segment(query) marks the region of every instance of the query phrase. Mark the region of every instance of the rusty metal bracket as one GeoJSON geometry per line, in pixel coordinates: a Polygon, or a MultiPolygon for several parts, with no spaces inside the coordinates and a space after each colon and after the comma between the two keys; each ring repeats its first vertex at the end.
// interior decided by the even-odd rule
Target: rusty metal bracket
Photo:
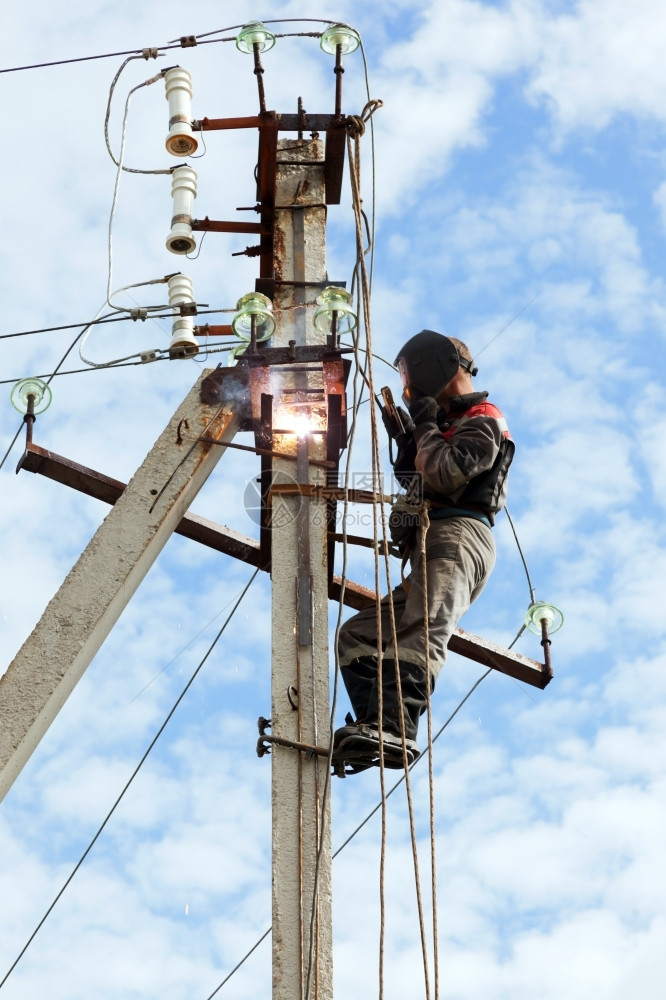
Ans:
{"type": "Polygon", "coordinates": [[[258,727],[260,735],[256,747],[257,756],[262,757],[271,753],[271,745],[275,745],[284,747],[298,751],[304,754],[307,760],[316,756],[320,756],[328,758],[330,754],[330,748],[321,747],[290,740],[285,738],[267,735],[266,730],[271,724],[271,720],[261,716],[258,720],[258,727]]]}
{"type": "MultiPolygon", "coordinates": [[[[213,438],[203,436],[198,439],[203,443],[214,445],[220,445],[226,448],[231,448],[260,455],[297,461],[297,456],[287,453],[278,451],[271,449],[239,444],[235,442],[221,442],[213,438]]],[[[309,459],[309,464],[313,466],[328,469],[335,469],[337,466],[335,462],[321,460],[309,459]]],[[[179,439],[176,443],[182,443],[179,439]]]]}
{"type": "Polygon", "coordinates": [[[344,354],[353,353],[354,348],[339,348],[333,349],[327,345],[297,345],[291,340],[289,346],[285,347],[267,348],[259,349],[255,355],[247,358],[248,365],[252,367],[269,366],[287,364],[301,364],[322,361],[334,361],[344,354]]]}
{"type": "MultiPolygon", "coordinates": [[[[262,251],[261,245],[247,246],[244,250],[232,253],[231,256],[241,256],[256,257],[261,255],[262,251]]],[[[273,298],[273,295],[268,295],[267,291],[261,294],[267,294],[269,298],[273,298]]],[[[261,289],[257,288],[258,292],[261,289]]]]}
{"type": "Polygon", "coordinates": [[[264,227],[262,223],[212,220],[207,216],[202,219],[193,219],[191,222],[192,229],[196,231],[213,232],[222,232],[236,234],[270,234],[271,230],[264,227]]]}
{"type": "MultiPolygon", "coordinates": [[[[340,204],[346,146],[347,125],[351,119],[347,116],[339,114],[308,114],[300,110],[298,114],[278,114],[273,111],[266,111],[259,115],[235,118],[217,119],[204,118],[192,122],[193,131],[229,130],[255,128],[260,129],[260,175],[264,149],[261,140],[266,129],[271,128],[275,133],[275,153],[277,150],[277,132],[296,132],[302,135],[305,130],[314,133],[325,132],[326,138],[324,163],[324,172],[326,199],[326,204],[340,204]]],[[[261,278],[266,280],[270,275],[262,273],[261,278]]],[[[263,145],[267,148],[273,143],[263,145]]],[[[273,194],[276,187],[272,184],[273,194]]],[[[263,190],[268,190],[269,184],[263,190]]]]}

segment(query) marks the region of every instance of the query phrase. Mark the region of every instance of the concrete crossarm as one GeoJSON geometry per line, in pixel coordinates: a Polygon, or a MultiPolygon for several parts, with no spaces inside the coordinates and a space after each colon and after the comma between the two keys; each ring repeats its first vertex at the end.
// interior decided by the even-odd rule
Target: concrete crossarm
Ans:
{"type": "Polygon", "coordinates": [[[196,442],[202,433],[221,442],[231,440],[239,426],[236,413],[200,403],[200,387],[205,371],[176,412],[126,489],[121,484],[112,509],[45,610],[42,617],[0,681],[0,796],[1,800],[47,730],[200,489],[223,454],[224,447],[196,442]]]}

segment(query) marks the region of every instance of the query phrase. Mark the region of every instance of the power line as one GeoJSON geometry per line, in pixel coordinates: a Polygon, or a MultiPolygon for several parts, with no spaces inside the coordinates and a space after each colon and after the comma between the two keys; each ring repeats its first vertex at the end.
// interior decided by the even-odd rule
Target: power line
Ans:
{"type": "Polygon", "coordinates": [[[140,760],[135,769],[76,865],[30,936],[28,940],[0,983],[1,989],[25,953],[81,866],[88,855],[140,770],[151,751],[219,640],[254,580],[259,572],[257,568],[243,589],[230,613],[213,640],[204,656],[196,668],[140,760]]]}
{"type": "MultiPolygon", "coordinates": [[[[60,60],[56,60],[42,63],[0,69],[0,73],[9,73],[57,66],[134,55],[148,59],[152,57],[152,53],[156,52],[160,54],[170,50],[190,47],[191,43],[184,39],[177,44],[169,44],[151,48],[128,50],[60,60]]],[[[193,44],[213,44],[218,42],[235,41],[235,37],[226,39],[212,39],[202,42],[196,42],[193,44]]]]}
{"type": "MultiPolygon", "coordinates": [[[[106,316],[90,321],[67,324],[45,328],[41,328],[4,334],[0,334],[0,340],[37,334],[51,332],[122,322],[144,322],[147,318],[158,319],[174,319],[179,314],[172,312],[160,312],[156,310],[173,309],[166,305],[130,308],[122,310],[128,315],[117,316],[115,312],[106,314],[106,316]],[[152,315],[140,315],[145,311],[152,315]]],[[[208,308],[206,304],[201,304],[197,309],[196,316],[236,313],[238,309],[230,307],[208,308]]],[[[285,310],[275,309],[276,313],[282,311],[292,312],[295,307],[289,306],[285,310]]],[[[298,308],[314,306],[314,302],[307,302],[298,308]]],[[[113,307],[117,310],[122,307],[113,307]]]]}
{"type": "MultiPolygon", "coordinates": [[[[168,348],[158,348],[164,351],[163,356],[154,358],[149,361],[140,360],[136,361],[125,360],[81,368],[61,371],[33,376],[50,382],[54,377],[85,373],[104,370],[114,370],[119,368],[143,366],[160,362],[172,360],[168,353],[168,348]]],[[[206,356],[229,351],[245,341],[235,341],[231,344],[225,344],[218,342],[205,346],[199,353],[206,356]]],[[[23,376],[0,380],[0,385],[17,383],[23,376]]]]}
{"type": "Polygon", "coordinates": [[[538,291],[490,340],[485,345],[475,356],[477,358],[517,319],[522,315],[536,299],[540,294],[538,291]]]}
{"type": "Polygon", "coordinates": [[[8,73],[45,68],[56,66],[117,57],[133,55],[142,56],[142,49],[136,50],[129,50],[90,56],[78,57],[35,64],[0,69],[0,73],[8,73]]]}
{"type": "MultiPolygon", "coordinates": [[[[208,38],[209,35],[218,34],[224,31],[240,29],[245,25],[240,24],[231,27],[198,35],[184,36],[179,39],[174,39],[170,43],[153,48],[134,49],[44,62],[0,69],[0,74],[17,72],[99,60],[103,59],[133,56],[143,57],[147,59],[154,56],[144,54],[156,52],[162,53],[174,49],[194,47],[204,44],[215,44],[219,42],[235,42],[235,36],[228,38],[208,38]]],[[[325,24],[338,23],[328,19],[302,18],[292,19],[274,19],[263,22],[267,24],[276,23],[314,22],[325,24]]],[[[319,37],[321,32],[311,33],[283,33],[275,37],[300,37],[304,36],[319,37]]]]}
{"type": "MultiPolygon", "coordinates": [[[[262,20],[262,24],[285,23],[315,23],[328,24],[341,23],[330,19],[308,18],[285,18],[262,20]]],[[[238,30],[244,27],[244,24],[239,24],[192,36],[199,42],[199,39],[207,38],[213,35],[220,34],[227,31],[238,30]]],[[[171,43],[178,41],[178,39],[172,39],[171,43]]]]}
{"type": "Polygon", "coordinates": [[[107,316],[94,320],[89,323],[81,323],[81,322],[50,327],[17,332],[6,334],[0,334],[0,340],[13,338],[48,332],[53,332],[84,327],[90,325],[100,325],[106,323],[112,323],[125,321],[131,318],[127,316],[117,317],[115,313],[109,313],[107,316]]]}

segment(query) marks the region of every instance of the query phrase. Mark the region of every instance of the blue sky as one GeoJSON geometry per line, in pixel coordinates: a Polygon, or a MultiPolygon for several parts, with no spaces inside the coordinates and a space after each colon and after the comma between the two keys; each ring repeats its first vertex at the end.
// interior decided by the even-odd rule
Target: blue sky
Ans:
{"type": "MultiPolygon", "coordinates": [[[[262,17],[325,17],[349,21],[365,38],[371,95],[385,102],[375,116],[377,207],[373,334],[376,351],[390,360],[407,337],[426,326],[463,338],[479,358],[478,385],[505,411],[517,446],[508,499],[538,596],[561,607],[567,620],[553,642],[555,679],[543,694],[495,674],[484,681],[435,746],[441,996],[447,1000],[574,1000],[660,997],[663,991],[666,710],[664,619],[666,452],[664,405],[666,126],[666,12],[657,0],[493,3],[441,0],[323,4],[275,1],[268,12],[238,2],[69,3],[66,13],[39,0],[4,14],[2,66],[137,48],[262,17]]],[[[49,994],[54,1000],[207,997],[270,924],[270,763],[254,756],[256,718],[270,706],[270,593],[267,579],[257,580],[110,824],[4,988],[6,1000],[49,994]]],[[[1,978],[80,856],[248,579],[249,568],[175,536],[165,550],[0,808],[1,978]]],[[[0,76],[10,147],[3,164],[2,334],[85,320],[95,315],[107,293],[107,223],[116,175],[102,140],[107,94],[120,58],[0,76]]],[[[200,372],[192,360],[55,378],[53,405],[36,423],[36,442],[118,479],[128,479],[200,372]]],[[[7,666],[104,516],[104,505],[25,472],[15,477],[16,451],[0,474],[4,573],[0,582],[0,671],[7,666]]],[[[334,863],[336,995],[377,992],[379,824],[374,818],[334,863]]],[[[168,178],[123,176],[114,228],[114,288],[175,270],[164,245],[171,213],[168,178]]],[[[387,865],[387,998],[424,994],[404,794],[390,799],[387,865]]],[[[253,114],[257,97],[250,65],[230,44],[202,46],[172,56],[193,72],[196,117],[253,114]]],[[[268,106],[290,111],[300,93],[309,112],[332,105],[333,69],[314,39],[282,39],[265,59],[268,106]]],[[[498,565],[485,593],[461,623],[470,631],[508,644],[519,627],[530,596],[508,523],[497,520],[498,565]]],[[[211,136],[199,172],[198,214],[227,219],[253,196],[254,137],[211,136]]],[[[210,234],[188,269],[198,299],[227,309],[254,284],[256,261],[229,256],[248,241],[210,234]]],[[[227,453],[192,509],[251,535],[255,533],[241,503],[245,484],[258,471],[251,456],[227,453]]],[[[134,95],[129,118],[126,163],[162,169],[167,110],[161,82],[134,95]]],[[[74,336],[68,331],[0,341],[3,379],[50,371],[74,336]]],[[[334,784],[334,848],[378,801],[375,772],[334,784]]],[[[96,330],[87,346],[96,362],[169,342],[168,323],[96,330]]],[[[453,655],[437,683],[433,721],[437,729],[483,671],[453,655]]],[[[349,194],[329,214],[329,275],[349,281],[354,255],[349,194]]],[[[218,995],[241,1000],[270,991],[270,947],[266,941],[218,995]]],[[[344,111],[359,112],[367,99],[359,54],[346,60],[344,111]]],[[[115,149],[126,91],[158,70],[141,61],[122,75],[110,125],[115,149]]],[[[427,775],[413,772],[422,864],[427,858],[427,775]]],[[[6,384],[0,407],[2,453],[18,425],[6,384]]],[[[352,553],[350,577],[369,586],[374,576],[368,550],[352,553]]],[[[368,465],[368,434],[362,430],[351,461],[359,471],[368,465]]],[[[370,202],[370,143],[363,145],[364,198],[370,202]]],[[[524,637],[517,648],[538,658],[537,640],[524,637]]],[[[397,379],[377,362],[379,385],[397,379]]]]}

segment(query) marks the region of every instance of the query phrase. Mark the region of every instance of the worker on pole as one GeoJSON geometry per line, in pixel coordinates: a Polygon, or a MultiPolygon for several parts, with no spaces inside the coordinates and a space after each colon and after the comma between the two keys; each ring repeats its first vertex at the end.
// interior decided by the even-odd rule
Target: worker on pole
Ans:
{"type": "Polygon", "coordinates": [[[396,358],[409,415],[401,408],[383,411],[385,426],[399,447],[393,468],[406,493],[393,508],[389,523],[392,540],[412,566],[408,577],[381,601],[381,646],[378,650],[378,606],[372,605],[344,623],[339,633],[338,648],[341,673],[355,714],[334,736],[335,754],[355,763],[354,771],[379,764],[380,732],[385,767],[401,767],[417,758],[417,728],[446,656],[448,642],[462,615],[480,594],[496,561],[492,528],[496,514],[505,504],[508,471],[515,449],[501,410],[487,400],[488,392],[476,392],[471,379],[477,372],[465,343],[425,329],[407,341],[396,358]],[[378,684],[381,663],[381,704],[378,684]],[[392,628],[391,604],[396,628],[392,628]]]}

